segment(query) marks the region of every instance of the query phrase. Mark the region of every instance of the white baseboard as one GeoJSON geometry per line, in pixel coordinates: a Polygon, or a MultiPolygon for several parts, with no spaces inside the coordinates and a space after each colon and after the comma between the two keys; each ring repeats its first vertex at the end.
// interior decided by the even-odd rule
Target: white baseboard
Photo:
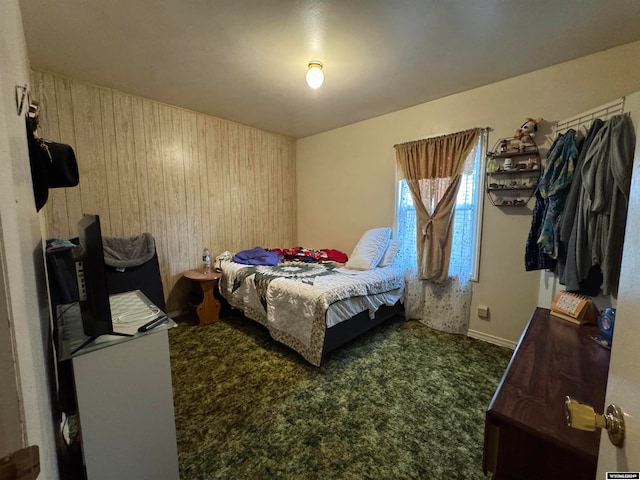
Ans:
{"type": "Polygon", "coordinates": [[[478,331],[472,330],[467,330],[467,336],[496,345],[514,350],[517,346],[517,342],[512,341],[508,340],[478,331]]]}

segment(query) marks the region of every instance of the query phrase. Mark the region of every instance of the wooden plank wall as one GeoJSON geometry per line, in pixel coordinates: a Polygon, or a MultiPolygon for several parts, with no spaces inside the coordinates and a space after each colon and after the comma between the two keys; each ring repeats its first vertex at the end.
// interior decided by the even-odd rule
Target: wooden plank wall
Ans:
{"type": "Polygon", "coordinates": [[[51,189],[45,211],[49,238],[69,238],[77,236],[76,226],[83,213],[99,213],[104,236],[127,237],[148,232],[155,236],[168,311],[174,311],[184,305],[185,287],[181,272],[199,266],[203,247],[208,246],[214,256],[226,250],[233,251],[260,246],[272,248],[293,247],[296,240],[295,177],[295,139],[115,91],[83,83],[46,72],[32,70],[32,97],[41,104],[40,134],[45,138],[72,145],[76,154],[80,173],[80,185],[72,188],[51,189]]]}

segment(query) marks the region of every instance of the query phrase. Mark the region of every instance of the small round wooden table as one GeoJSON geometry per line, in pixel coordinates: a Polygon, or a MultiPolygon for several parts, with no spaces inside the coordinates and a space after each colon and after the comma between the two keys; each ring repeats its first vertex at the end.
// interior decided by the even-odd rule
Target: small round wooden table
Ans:
{"type": "Polygon", "coordinates": [[[203,300],[197,307],[196,311],[200,322],[199,325],[202,326],[219,321],[219,315],[221,308],[221,303],[214,295],[214,289],[222,275],[221,273],[213,271],[207,275],[200,270],[188,270],[183,272],[183,276],[194,281],[198,281],[203,293],[203,300]]]}

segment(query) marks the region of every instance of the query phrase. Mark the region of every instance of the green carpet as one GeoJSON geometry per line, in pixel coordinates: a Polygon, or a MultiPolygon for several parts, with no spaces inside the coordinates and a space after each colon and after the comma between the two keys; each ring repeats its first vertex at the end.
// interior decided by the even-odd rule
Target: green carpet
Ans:
{"type": "Polygon", "coordinates": [[[170,331],[170,338],[178,448],[181,479],[483,479],[482,464],[484,413],[511,355],[510,350],[465,337],[440,333],[414,321],[392,320],[325,357],[321,368],[312,367],[294,352],[272,340],[263,326],[239,316],[227,315],[223,321],[203,328],[184,323],[170,331]]]}

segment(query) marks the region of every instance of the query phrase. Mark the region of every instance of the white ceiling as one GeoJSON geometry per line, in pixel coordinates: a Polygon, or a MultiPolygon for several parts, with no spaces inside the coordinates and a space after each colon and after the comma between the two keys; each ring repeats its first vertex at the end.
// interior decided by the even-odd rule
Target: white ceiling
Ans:
{"type": "Polygon", "coordinates": [[[632,0],[340,0],[20,0],[31,66],[80,80],[298,138],[318,133],[640,39],[640,1],[632,0]],[[304,81],[308,61],[316,59],[324,63],[325,83],[319,90],[311,90],[304,81]]]}

